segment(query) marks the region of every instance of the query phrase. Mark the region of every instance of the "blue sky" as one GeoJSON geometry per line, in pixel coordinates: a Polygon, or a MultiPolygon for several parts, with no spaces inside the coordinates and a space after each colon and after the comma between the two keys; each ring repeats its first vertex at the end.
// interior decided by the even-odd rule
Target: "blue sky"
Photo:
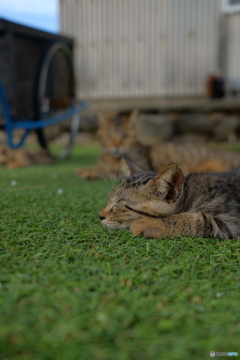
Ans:
{"type": "Polygon", "coordinates": [[[15,22],[43,30],[55,33],[59,31],[59,27],[58,0],[0,0],[0,17],[15,22]]]}

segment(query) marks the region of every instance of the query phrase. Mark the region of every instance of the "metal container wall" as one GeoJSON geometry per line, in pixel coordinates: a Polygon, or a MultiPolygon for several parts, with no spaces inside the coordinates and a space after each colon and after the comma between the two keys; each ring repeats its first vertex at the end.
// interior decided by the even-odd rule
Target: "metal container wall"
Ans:
{"type": "Polygon", "coordinates": [[[219,26],[221,14],[221,0],[60,0],[61,32],[72,36],[76,39],[75,62],[77,81],[77,97],[92,99],[108,99],[177,96],[199,96],[204,95],[206,77],[219,71],[219,26]]]}

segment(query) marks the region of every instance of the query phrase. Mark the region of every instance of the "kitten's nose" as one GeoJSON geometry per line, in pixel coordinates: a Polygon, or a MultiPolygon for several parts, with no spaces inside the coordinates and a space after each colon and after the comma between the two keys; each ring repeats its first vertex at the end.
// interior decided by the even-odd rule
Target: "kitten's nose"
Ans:
{"type": "Polygon", "coordinates": [[[105,216],[103,216],[99,214],[99,217],[101,221],[105,219],[105,216]]]}

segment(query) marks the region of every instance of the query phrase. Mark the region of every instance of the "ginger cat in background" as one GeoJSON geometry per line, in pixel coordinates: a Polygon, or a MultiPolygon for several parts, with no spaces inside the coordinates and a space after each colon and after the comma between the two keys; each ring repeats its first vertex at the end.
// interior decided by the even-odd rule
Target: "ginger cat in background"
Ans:
{"type": "Polygon", "coordinates": [[[240,168],[224,173],[210,173],[190,174],[185,177],[181,168],[175,164],[170,164],[158,173],[144,171],[126,158],[121,163],[126,176],[110,195],[107,205],[99,214],[101,223],[111,229],[119,229],[130,228],[134,235],[141,235],[147,238],[154,238],[171,237],[179,235],[185,236],[214,237],[228,239],[240,236],[240,168]]]}
{"type": "Polygon", "coordinates": [[[21,149],[11,149],[5,146],[0,146],[0,165],[4,165],[8,168],[14,168],[27,166],[34,165],[48,165],[52,164],[56,161],[55,160],[54,156],[50,154],[50,152],[46,149],[29,150],[21,149]]]}
{"type": "Polygon", "coordinates": [[[102,147],[98,160],[99,165],[91,168],[81,168],[76,170],[76,174],[84,178],[89,179],[107,178],[115,176],[121,176],[119,168],[121,157],[125,155],[143,169],[148,170],[159,171],[165,166],[170,163],[178,163],[182,168],[185,174],[193,172],[204,172],[208,171],[219,172],[227,171],[240,166],[240,154],[233,152],[209,148],[204,146],[189,144],[175,144],[171,142],[166,142],[151,146],[145,146],[139,143],[137,136],[137,132],[136,121],[138,113],[135,109],[129,116],[115,117],[117,118],[106,117],[102,114],[98,115],[99,120],[98,137],[102,147]]]}

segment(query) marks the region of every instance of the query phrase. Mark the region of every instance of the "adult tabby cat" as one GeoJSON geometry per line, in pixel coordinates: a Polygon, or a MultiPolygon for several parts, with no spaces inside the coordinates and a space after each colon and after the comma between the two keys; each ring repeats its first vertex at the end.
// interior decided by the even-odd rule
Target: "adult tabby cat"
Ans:
{"type": "Polygon", "coordinates": [[[145,172],[129,160],[123,158],[122,166],[126,176],[111,194],[107,206],[99,213],[101,223],[111,229],[130,228],[134,235],[141,235],[147,238],[153,238],[170,237],[179,235],[205,237],[216,237],[224,239],[240,236],[240,168],[224,173],[212,173],[190,174],[185,177],[180,167],[175,164],[168,165],[160,173],[145,172]]]}
{"type": "Polygon", "coordinates": [[[136,119],[138,111],[134,110],[129,116],[115,117],[117,118],[108,117],[104,117],[103,114],[99,114],[99,122],[98,137],[102,146],[102,150],[98,159],[99,165],[91,168],[81,168],[76,170],[76,174],[80,175],[81,177],[90,179],[105,178],[115,176],[120,176],[119,167],[121,158],[124,154],[129,157],[144,170],[149,170],[158,171],[168,164],[173,162],[180,164],[185,174],[193,172],[198,172],[213,171],[218,172],[227,171],[240,166],[240,154],[233,152],[208,148],[204,146],[189,144],[181,145],[168,142],[163,143],[152,146],[145,146],[139,143],[137,137],[136,119]]]}

